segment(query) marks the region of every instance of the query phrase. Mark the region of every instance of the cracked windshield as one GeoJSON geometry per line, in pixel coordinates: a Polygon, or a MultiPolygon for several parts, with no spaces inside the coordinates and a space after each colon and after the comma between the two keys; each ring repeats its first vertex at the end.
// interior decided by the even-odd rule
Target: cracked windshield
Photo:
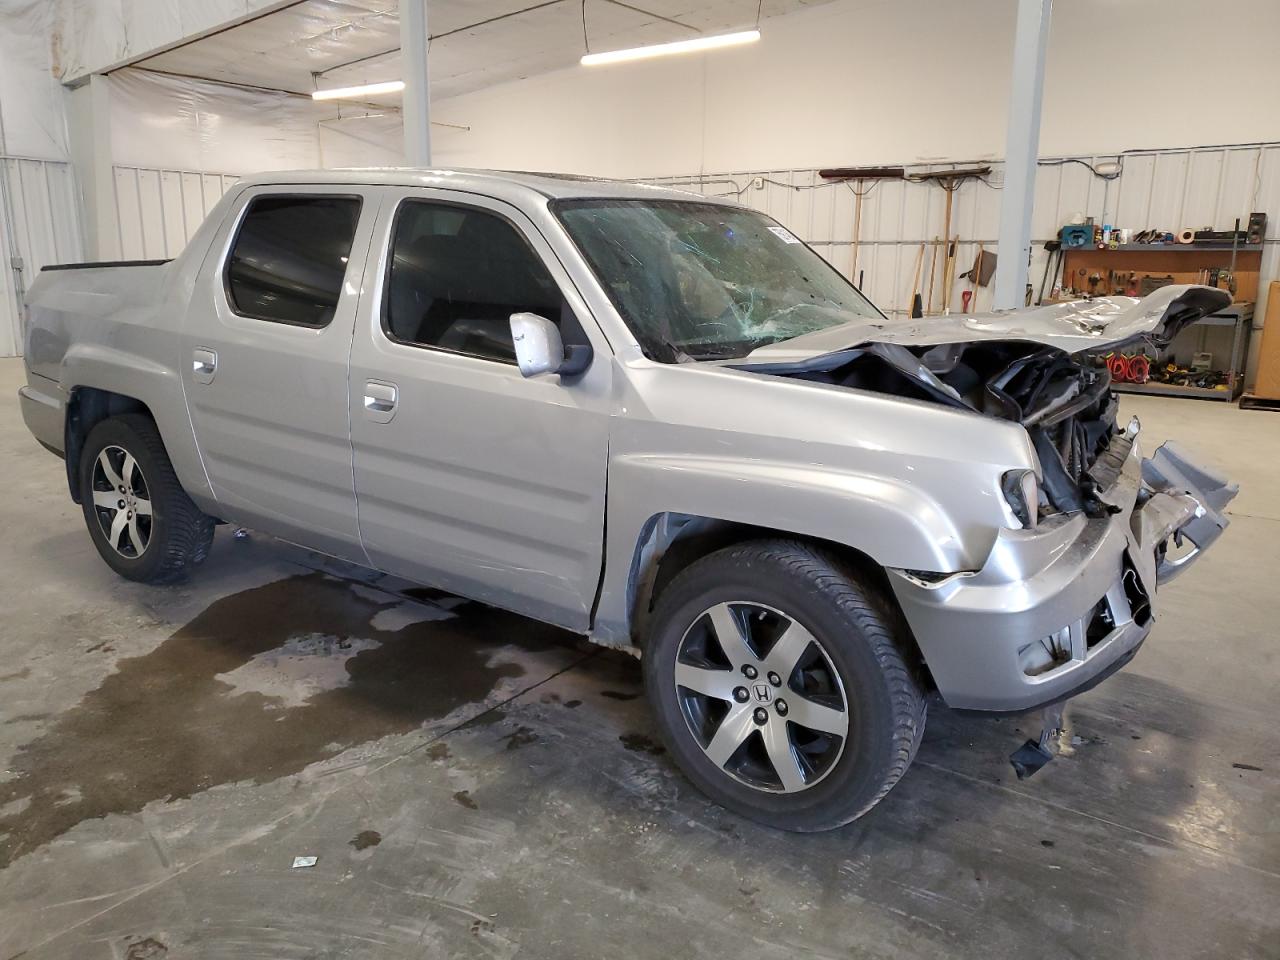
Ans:
{"type": "Polygon", "coordinates": [[[743,357],[760,346],[881,314],[829,264],[773,220],[752,211],[710,203],[675,201],[588,200],[559,202],[553,207],[650,359],[665,362],[743,357]]]}

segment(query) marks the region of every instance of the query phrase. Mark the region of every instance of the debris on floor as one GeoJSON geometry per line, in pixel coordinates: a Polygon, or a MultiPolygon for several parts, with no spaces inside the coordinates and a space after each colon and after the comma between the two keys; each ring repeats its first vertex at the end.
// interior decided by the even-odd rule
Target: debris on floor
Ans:
{"type": "Polygon", "coordinates": [[[372,830],[363,830],[347,843],[357,851],[361,851],[376,846],[382,842],[382,836],[378,831],[372,830]]]}
{"type": "Polygon", "coordinates": [[[168,947],[162,942],[152,937],[132,940],[128,945],[125,954],[125,960],[159,960],[168,954],[168,947]]]}
{"type": "Polygon", "coordinates": [[[315,866],[318,861],[318,856],[296,856],[293,860],[291,869],[308,868],[315,866]]]}

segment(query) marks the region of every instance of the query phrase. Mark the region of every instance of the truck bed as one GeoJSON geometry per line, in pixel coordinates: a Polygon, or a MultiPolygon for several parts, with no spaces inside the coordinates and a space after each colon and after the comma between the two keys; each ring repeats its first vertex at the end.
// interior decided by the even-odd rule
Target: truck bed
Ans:
{"type": "Polygon", "coordinates": [[[158,260],[53,265],[44,267],[26,293],[25,353],[29,372],[54,381],[61,381],[65,357],[73,345],[91,352],[97,349],[133,350],[144,356],[153,355],[143,342],[155,336],[154,327],[176,328],[176,316],[165,322],[165,292],[173,261],[158,260]]]}

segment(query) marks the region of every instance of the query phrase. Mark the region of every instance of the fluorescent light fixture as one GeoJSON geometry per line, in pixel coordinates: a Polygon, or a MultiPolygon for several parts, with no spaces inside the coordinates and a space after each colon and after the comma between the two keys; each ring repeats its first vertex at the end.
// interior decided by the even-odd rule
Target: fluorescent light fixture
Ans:
{"type": "Polygon", "coordinates": [[[679,41],[584,55],[580,61],[582,65],[597,65],[650,58],[672,54],[687,53],[754,42],[760,39],[760,31],[756,29],[746,31],[702,37],[679,41]]]}
{"type": "Polygon", "coordinates": [[[314,100],[351,99],[368,96],[400,92],[406,87],[404,81],[396,80],[349,87],[313,91],[311,95],[314,100]]]}

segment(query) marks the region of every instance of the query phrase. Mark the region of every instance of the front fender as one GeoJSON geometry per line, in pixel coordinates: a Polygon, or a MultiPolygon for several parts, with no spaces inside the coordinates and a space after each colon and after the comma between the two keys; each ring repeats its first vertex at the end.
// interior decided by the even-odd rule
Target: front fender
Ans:
{"type": "Polygon", "coordinates": [[[789,534],[836,542],[859,550],[883,566],[936,571],[962,569],[971,562],[973,546],[932,498],[908,482],[844,470],[774,461],[687,455],[616,455],[610,464],[605,568],[592,637],[611,645],[631,646],[631,580],[647,529],[655,515],[673,513],[783,531],[789,534]]]}

